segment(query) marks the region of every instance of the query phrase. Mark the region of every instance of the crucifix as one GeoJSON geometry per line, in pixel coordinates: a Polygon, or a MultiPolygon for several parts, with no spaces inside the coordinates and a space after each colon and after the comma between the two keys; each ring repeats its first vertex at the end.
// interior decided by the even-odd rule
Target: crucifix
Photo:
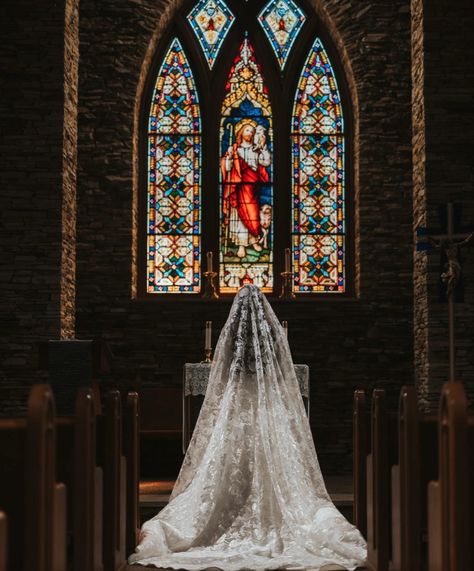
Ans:
{"type": "MultiPolygon", "coordinates": [[[[445,262],[440,276],[441,280],[446,286],[446,296],[448,304],[449,357],[449,381],[455,381],[455,315],[454,308],[456,287],[459,283],[462,271],[462,268],[459,255],[461,248],[471,242],[474,236],[474,232],[466,233],[454,233],[454,226],[453,203],[448,203],[447,208],[447,233],[444,234],[440,233],[429,234],[426,230],[421,228],[417,229],[417,235],[420,236],[426,235],[429,243],[433,247],[440,250],[444,254],[445,262]]],[[[422,250],[426,249],[426,243],[418,242],[417,249],[422,250]]]]}

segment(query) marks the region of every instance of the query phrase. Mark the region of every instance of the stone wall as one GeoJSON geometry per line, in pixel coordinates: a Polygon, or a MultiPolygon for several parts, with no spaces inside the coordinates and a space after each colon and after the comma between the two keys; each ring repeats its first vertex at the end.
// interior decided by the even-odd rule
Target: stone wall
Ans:
{"type": "MultiPolygon", "coordinates": [[[[413,26],[413,76],[414,224],[430,228],[441,227],[442,221],[439,210],[449,202],[462,205],[461,224],[474,230],[474,191],[473,187],[474,139],[474,70],[472,64],[474,57],[474,4],[467,0],[451,3],[446,0],[412,0],[413,26]]],[[[427,408],[436,408],[440,389],[449,376],[448,357],[448,312],[446,300],[440,287],[441,260],[439,251],[432,249],[427,252],[415,252],[415,292],[416,374],[419,390],[427,408]]],[[[456,358],[457,378],[465,383],[472,404],[474,404],[474,239],[470,245],[462,250],[463,274],[463,287],[455,307],[456,321],[456,358]]]]}
{"type": "MultiPolygon", "coordinates": [[[[289,321],[290,341],[295,361],[309,364],[311,372],[312,424],[323,468],[336,474],[350,470],[352,393],[355,388],[387,387],[391,404],[395,403],[400,385],[413,382],[412,185],[411,126],[410,5],[408,0],[359,2],[330,0],[313,4],[339,50],[352,87],[358,130],[355,135],[358,160],[355,193],[356,200],[358,297],[352,300],[328,299],[305,303],[273,303],[278,316],[289,321]]],[[[172,15],[174,5],[148,0],[118,0],[97,2],[82,0],[80,32],[81,58],[79,85],[79,124],[77,254],[77,335],[82,338],[101,336],[109,342],[115,354],[115,377],[120,383],[129,383],[139,368],[143,381],[172,386],[181,384],[183,362],[201,360],[204,320],[212,319],[216,337],[228,313],[229,302],[205,303],[198,301],[140,301],[133,298],[136,231],[136,120],[137,98],[162,28],[172,15]]]]}
{"type": "MultiPolygon", "coordinates": [[[[0,102],[0,162],[2,205],[0,213],[1,248],[0,265],[0,412],[7,413],[23,408],[32,382],[43,379],[44,375],[38,371],[37,360],[38,341],[61,336],[62,321],[74,314],[74,295],[70,293],[72,283],[75,245],[72,238],[74,222],[75,166],[73,158],[76,148],[75,126],[78,48],[77,0],[68,0],[66,10],[64,2],[20,0],[4,0],[0,21],[1,48],[0,59],[2,82],[0,102]],[[63,246],[68,243],[69,259],[61,264],[63,246]],[[62,223],[63,189],[67,196],[65,200],[64,227],[62,223]],[[61,279],[61,266],[69,268],[61,279]],[[61,311],[61,296],[65,301],[61,311]],[[67,10],[68,24],[64,21],[67,10]]],[[[63,328],[71,334],[73,321],[63,328]]]]}

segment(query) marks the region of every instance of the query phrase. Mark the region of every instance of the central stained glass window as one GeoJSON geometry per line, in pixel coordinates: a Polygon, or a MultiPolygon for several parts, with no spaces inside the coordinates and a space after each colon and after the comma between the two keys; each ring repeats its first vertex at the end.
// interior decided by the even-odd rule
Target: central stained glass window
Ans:
{"type": "Polygon", "coordinates": [[[314,13],[304,12],[296,0],[254,0],[250,2],[218,0],[197,0],[188,10],[178,12],[172,34],[163,41],[147,119],[147,165],[146,222],[146,294],[187,294],[195,297],[203,291],[205,252],[213,251],[219,295],[232,295],[246,283],[258,285],[266,294],[279,294],[282,284],[281,272],[290,266],[292,289],[298,298],[324,294],[338,295],[348,291],[346,270],[347,260],[346,198],[348,181],[346,171],[347,137],[340,91],[332,62],[318,32],[319,24],[314,13]]]}
{"type": "Polygon", "coordinates": [[[272,212],[273,208],[272,187],[272,124],[271,109],[266,86],[251,44],[246,37],[241,46],[239,52],[233,63],[226,86],[226,93],[222,107],[220,134],[220,206],[221,218],[219,280],[220,291],[224,293],[236,292],[242,285],[254,283],[264,291],[271,292],[273,288],[273,235],[272,212]]]}

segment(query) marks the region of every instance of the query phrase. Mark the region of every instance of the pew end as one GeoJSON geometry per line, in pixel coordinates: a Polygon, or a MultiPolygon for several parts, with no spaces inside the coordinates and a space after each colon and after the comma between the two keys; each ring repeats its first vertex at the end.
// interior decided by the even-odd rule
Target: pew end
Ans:
{"type": "Polygon", "coordinates": [[[144,387],[139,390],[140,408],[140,475],[145,479],[175,479],[179,472],[183,459],[182,444],[182,435],[183,403],[182,388],[164,387],[144,387]]]}
{"type": "Polygon", "coordinates": [[[472,540],[470,536],[470,514],[468,509],[471,504],[472,484],[469,480],[470,460],[469,444],[471,423],[468,416],[468,406],[465,392],[462,384],[458,382],[447,382],[442,389],[439,410],[439,436],[438,440],[439,452],[438,460],[439,464],[437,480],[429,483],[428,494],[429,571],[459,571],[471,568],[472,540]]]}
{"type": "Polygon", "coordinates": [[[364,390],[357,390],[354,392],[353,409],[353,491],[354,495],[353,512],[353,518],[354,524],[360,531],[365,538],[367,537],[367,490],[366,486],[367,472],[368,438],[370,434],[370,428],[369,417],[366,407],[366,396],[364,390]]]}
{"type": "Polygon", "coordinates": [[[139,440],[140,436],[139,432],[140,422],[139,394],[135,392],[128,392],[126,400],[124,418],[124,428],[123,441],[127,472],[126,477],[127,486],[126,495],[126,510],[127,514],[126,523],[126,548],[127,554],[133,553],[138,542],[139,526],[139,465],[140,453],[139,440]]]}
{"type": "Polygon", "coordinates": [[[429,571],[443,571],[442,556],[442,541],[443,539],[442,528],[441,488],[438,481],[433,481],[428,484],[428,547],[429,571]]]}
{"type": "Polygon", "coordinates": [[[126,519],[126,461],[122,453],[122,410],[120,393],[116,390],[111,390],[105,395],[103,414],[98,417],[97,461],[103,472],[103,518],[104,524],[102,528],[103,546],[103,562],[105,571],[118,571],[123,568],[126,562],[126,535],[125,531],[126,519]]]}
{"type": "Polygon", "coordinates": [[[67,520],[67,493],[66,486],[62,483],[60,483],[55,485],[54,496],[54,536],[55,540],[53,546],[53,562],[52,571],[65,571],[67,568],[67,551],[66,547],[67,543],[67,528],[65,524],[67,520]]]}
{"type": "Polygon", "coordinates": [[[391,466],[395,464],[398,453],[397,426],[396,416],[387,412],[385,390],[376,388],[372,393],[370,431],[370,451],[367,455],[366,469],[367,481],[367,568],[373,571],[388,571],[392,545],[391,524],[391,479],[392,473],[391,466]]]}
{"type": "Polygon", "coordinates": [[[26,418],[0,419],[0,447],[2,451],[2,479],[0,485],[0,504],[9,517],[8,550],[8,566],[9,570],[34,569],[38,571],[65,571],[66,551],[66,511],[65,507],[66,487],[56,482],[56,442],[54,398],[50,386],[45,384],[37,384],[32,387],[29,397],[26,418]]]}
{"type": "Polygon", "coordinates": [[[0,571],[6,571],[7,557],[7,539],[8,535],[7,518],[5,512],[0,512],[0,571]]]}
{"type": "Polygon", "coordinates": [[[103,513],[103,471],[101,467],[96,467],[94,473],[94,494],[96,499],[94,503],[94,515],[93,540],[93,571],[103,571],[103,513]]]}

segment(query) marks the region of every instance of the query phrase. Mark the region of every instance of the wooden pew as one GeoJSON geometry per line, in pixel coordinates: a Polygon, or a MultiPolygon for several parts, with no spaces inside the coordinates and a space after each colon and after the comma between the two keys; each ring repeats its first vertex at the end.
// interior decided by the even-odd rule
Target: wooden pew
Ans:
{"type": "Polygon", "coordinates": [[[7,555],[7,519],[5,513],[0,512],[0,571],[6,571],[7,555]]]}
{"type": "Polygon", "coordinates": [[[396,437],[396,418],[387,414],[385,400],[385,390],[375,389],[372,396],[371,411],[371,449],[367,457],[367,567],[372,571],[388,571],[391,545],[391,530],[390,523],[391,519],[390,492],[391,486],[390,479],[391,473],[390,466],[396,462],[398,444],[396,437]]]}
{"type": "Polygon", "coordinates": [[[469,508],[473,504],[469,496],[473,493],[473,471],[469,461],[472,454],[473,428],[473,420],[468,417],[466,396],[462,384],[457,382],[450,382],[443,386],[440,401],[438,426],[439,434],[438,479],[429,483],[428,490],[428,517],[429,571],[463,571],[469,569],[474,562],[470,560],[472,553],[472,518],[469,508]]]}
{"type": "Polygon", "coordinates": [[[125,458],[122,454],[122,411],[120,393],[116,390],[111,390],[105,396],[103,413],[97,417],[97,455],[98,465],[102,467],[103,473],[103,553],[104,571],[117,571],[123,568],[126,562],[126,463],[125,458]]]}
{"type": "Polygon", "coordinates": [[[66,571],[66,489],[64,485],[56,483],[55,422],[54,397],[49,386],[45,384],[34,385],[30,393],[26,418],[0,419],[0,459],[1,469],[0,492],[0,504],[7,514],[9,523],[7,570],[12,571],[66,571]]]}
{"type": "Polygon", "coordinates": [[[58,417],[57,422],[57,442],[58,472],[61,480],[65,482],[70,491],[68,505],[68,536],[69,558],[72,563],[74,571],[102,571],[102,492],[103,480],[102,469],[96,466],[96,412],[93,391],[89,388],[79,389],[76,399],[74,417],[58,417]]]}
{"type": "Polygon", "coordinates": [[[367,457],[369,450],[370,425],[366,407],[366,398],[365,391],[361,390],[354,391],[353,412],[353,492],[354,496],[353,511],[353,520],[354,524],[360,531],[364,537],[367,537],[367,457]]]}
{"type": "Polygon", "coordinates": [[[139,398],[137,392],[128,392],[126,399],[124,418],[124,427],[123,440],[124,454],[126,461],[127,470],[126,525],[126,550],[127,554],[133,553],[138,542],[139,524],[139,441],[140,437],[139,430],[139,398]]]}
{"type": "Polygon", "coordinates": [[[176,478],[183,460],[182,443],[182,415],[183,403],[182,388],[156,387],[144,387],[139,389],[140,405],[141,475],[146,478],[161,479],[172,479],[176,478]]]}
{"type": "Polygon", "coordinates": [[[426,508],[426,499],[423,493],[429,480],[434,476],[436,468],[436,456],[437,424],[435,416],[423,415],[418,412],[417,394],[414,386],[403,387],[400,393],[398,424],[398,462],[391,468],[391,503],[392,543],[390,567],[391,571],[419,571],[423,561],[426,565],[426,555],[423,548],[422,538],[427,525],[426,508]]]}

